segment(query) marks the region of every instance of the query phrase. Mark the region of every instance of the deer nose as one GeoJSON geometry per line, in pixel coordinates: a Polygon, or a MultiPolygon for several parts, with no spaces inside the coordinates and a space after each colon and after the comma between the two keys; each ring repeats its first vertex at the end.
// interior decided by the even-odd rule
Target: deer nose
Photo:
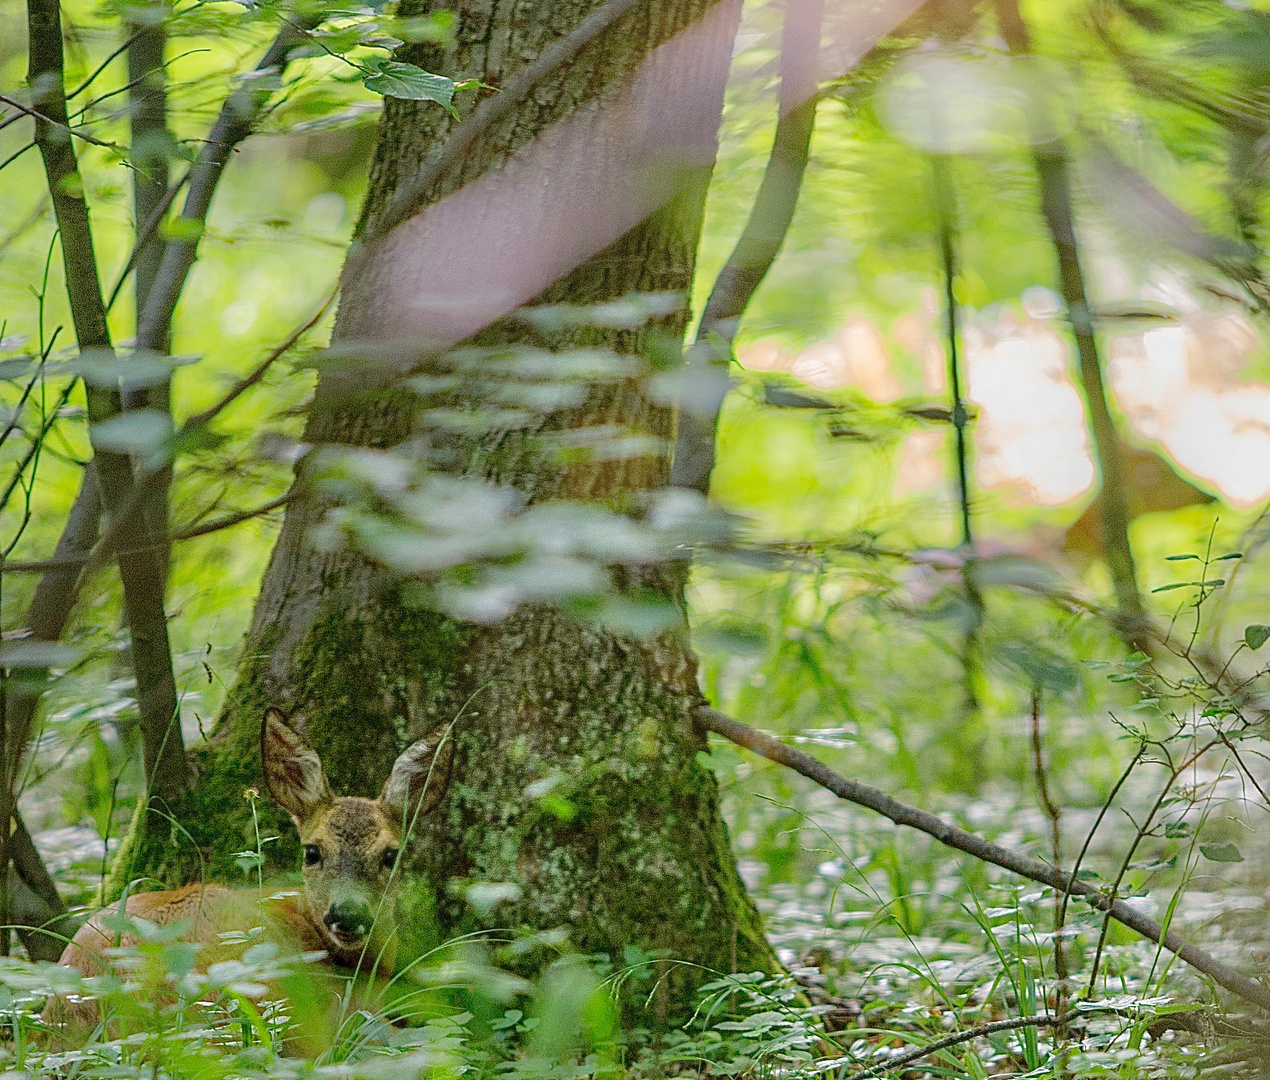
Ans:
{"type": "Polygon", "coordinates": [[[369,930],[371,921],[369,908],[366,904],[351,902],[333,903],[323,918],[324,924],[335,934],[347,937],[364,937],[369,930]]]}

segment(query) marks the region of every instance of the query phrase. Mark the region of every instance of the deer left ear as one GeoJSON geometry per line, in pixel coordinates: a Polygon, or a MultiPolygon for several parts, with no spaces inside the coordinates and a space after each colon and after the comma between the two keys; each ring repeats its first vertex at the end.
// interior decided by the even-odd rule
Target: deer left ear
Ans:
{"type": "Polygon", "coordinates": [[[264,778],[271,795],[282,808],[291,814],[298,824],[312,815],[318,808],[329,803],[333,797],[318,754],[305,737],[298,717],[289,718],[276,708],[268,708],[263,719],[261,730],[261,753],[264,778]]]}
{"type": "Polygon", "coordinates": [[[453,752],[453,741],[447,730],[443,729],[415,742],[398,757],[379,798],[390,818],[404,822],[406,829],[419,817],[433,810],[447,791],[453,752]]]}

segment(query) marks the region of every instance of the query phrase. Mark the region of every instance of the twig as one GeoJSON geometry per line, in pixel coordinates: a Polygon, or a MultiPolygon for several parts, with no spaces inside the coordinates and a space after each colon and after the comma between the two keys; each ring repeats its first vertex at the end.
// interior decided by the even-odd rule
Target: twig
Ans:
{"type": "MultiPolygon", "coordinates": [[[[163,490],[169,482],[170,470],[166,466],[143,472],[136,480],[128,502],[119,515],[114,515],[106,531],[90,553],[85,564],[85,573],[90,573],[113,554],[122,555],[118,548],[120,540],[126,530],[126,525],[155,495],[163,490]]],[[[205,426],[249,388],[259,382],[271,365],[292,348],[301,337],[320,321],[335,298],[334,291],[323,303],[315,314],[265,357],[255,369],[232,386],[218,402],[188,419],[173,438],[178,442],[205,426]]]]}
{"type": "MultiPolygon", "coordinates": [[[[40,430],[31,440],[31,444],[16,466],[13,474],[5,488],[0,494],[0,510],[4,509],[25,472],[27,467],[38,453],[45,437],[58,418],[58,414],[69,398],[75,386],[75,380],[72,380],[60,393],[49,416],[45,420],[40,430]]],[[[4,559],[0,557],[0,566],[3,566],[4,559]]]]}
{"type": "Polygon", "coordinates": [[[49,207],[47,197],[40,199],[29,216],[0,241],[0,259],[4,256],[8,249],[28,231],[37,224],[47,211],[49,207]]]}
{"type": "MultiPolygon", "coordinates": [[[[1157,798],[1141,823],[1137,824],[1133,840],[1123,857],[1117,873],[1109,888],[1108,895],[1113,898],[1117,896],[1124,879],[1130,868],[1139,845],[1150,830],[1156,816],[1180,774],[1216,744],[1216,739],[1203,746],[1179,765],[1168,762],[1170,773],[1157,798]]],[[[1087,998],[1092,999],[1095,992],[1098,974],[1109,930],[1112,916],[1108,913],[1104,917],[1093,959],[1090,965],[1090,975],[1086,993],[1087,998]]]]}
{"type": "Polygon", "coordinates": [[[7,167],[24,154],[31,149],[35,148],[36,142],[33,140],[15,151],[7,158],[0,162],[0,171],[7,167]]]}
{"type": "Polygon", "coordinates": [[[134,243],[128,259],[118,276],[106,303],[107,311],[111,310],[123,287],[134,268],[142,251],[157,231],[167,210],[188,181],[190,173],[188,169],[181,179],[170,187],[160,202],[156,204],[144,223],[138,222],[134,238],[134,243]]]}
{"type": "Polygon", "coordinates": [[[1002,1031],[1015,1030],[1022,1028],[1059,1026],[1068,1022],[1074,1014],[1064,1013],[1053,1016],[1035,1016],[993,1021],[943,1038],[924,1047],[919,1047],[888,1059],[862,1071],[852,1074],[849,1080],[866,1080],[885,1070],[899,1069],[915,1061],[956,1045],[1002,1031]]]}
{"type": "MultiPolygon", "coordinates": [[[[0,447],[4,444],[12,433],[18,426],[22,411],[34,388],[44,377],[43,365],[46,361],[61,330],[60,325],[52,334],[48,343],[41,354],[41,362],[36,371],[28,382],[13,409],[13,414],[8,423],[0,434],[0,447]]],[[[0,508],[4,503],[0,502],[0,508]]]]}
{"type": "Polygon", "coordinates": [[[272,365],[295,346],[299,340],[321,320],[334,302],[337,292],[333,291],[310,318],[270,352],[250,373],[235,383],[219,401],[203,411],[188,418],[182,427],[181,434],[187,434],[206,425],[247,390],[258,383],[272,365]]]}
{"type": "Polygon", "coordinates": [[[87,78],[75,88],[67,93],[67,100],[72,99],[81,93],[98,78],[111,62],[127,50],[134,40],[144,32],[144,28],[126,38],[124,42],[111,52],[87,78]]]}
{"type": "Polygon", "coordinates": [[[62,120],[52,118],[5,95],[0,94],[0,102],[11,106],[42,123],[65,131],[77,138],[94,145],[121,151],[126,149],[118,144],[104,141],[81,131],[62,120]]]}
{"type": "Polygon", "coordinates": [[[687,363],[690,375],[702,385],[692,387],[693,404],[681,404],[674,445],[670,484],[708,494],[714,462],[719,411],[727,388],[727,373],[741,317],[779,252],[792,221],[807,163],[819,98],[816,93],[816,73],[824,5],[823,0],[788,0],[782,38],[779,116],[771,153],[745,228],[710,292],[687,363]]]}
{"type": "Polygon", "coordinates": [[[1126,904],[1036,858],[1006,849],[950,824],[931,813],[903,804],[877,789],[846,778],[805,753],[782,744],[778,740],[704,705],[694,712],[700,726],[777,763],[791,768],[848,801],[875,811],[899,825],[914,828],[955,849],[1052,888],[1086,898],[1091,905],[1174,954],[1227,989],[1264,1010],[1270,1011],[1270,990],[1190,943],[1174,930],[1164,931],[1158,923],[1126,904]]]}
{"type": "MultiPolygon", "coordinates": [[[[132,546],[115,551],[114,555],[134,555],[146,550],[154,550],[162,544],[179,542],[208,535],[265,515],[289,504],[292,495],[286,494],[250,509],[233,512],[218,518],[171,532],[167,536],[155,539],[149,549],[132,546]]],[[[70,570],[78,571],[93,559],[91,551],[54,557],[46,560],[0,562],[0,573],[46,573],[70,570]]]]}
{"type": "MultiPolygon", "coordinates": [[[[1051,855],[1053,866],[1062,866],[1061,849],[1061,810],[1051,797],[1044,758],[1041,725],[1041,709],[1042,693],[1039,685],[1034,685],[1031,696],[1031,734],[1035,773],[1041,805],[1050,823],[1051,837],[1051,855]]],[[[1055,973],[1058,990],[1058,1013],[1066,1013],[1069,993],[1067,981],[1070,975],[1063,938],[1066,907],[1056,896],[1054,908],[1054,947],[1055,973]]]]}
{"type": "MultiPolygon", "coordinates": [[[[144,472],[137,480],[128,504],[89,551],[69,554],[35,562],[0,562],[1,572],[45,572],[73,567],[95,568],[112,555],[130,555],[157,548],[165,543],[208,534],[271,511],[285,504],[288,497],[284,496],[252,510],[239,512],[219,520],[154,539],[148,549],[138,545],[119,548],[119,542],[125,530],[116,522],[127,522],[140,504],[163,478],[160,469],[144,472]]],[[[336,298],[334,291],[310,318],[270,352],[253,370],[233,384],[220,400],[201,412],[188,418],[176,435],[178,440],[205,426],[247,390],[258,383],[274,363],[293,348],[299,340],[321,320],[336,298]]]]}
{"type": "Polygon", "coordinates": [[[1218,738],[1225,744],[1238,764],[1240,769],[1252,784],[1258,793],[1266,807],[1270,810],[1270,798],[1260,784],[1253,773],[1243,761],[1237,749],[1224,731],[1217,729],[1218,738]]]}
{"type": "Polygon", "coordinates": [[[530,62],[516,71],[496,94],[483,100],[468,118],[454,130],[433,162],[423,168],[415,178],[399,185],[384,212],[358,239],[363,244],[368,244],[382,237],[415,213],[441,177],[464,156],[491,127],[509,116],[543,78],[570,61],[587,45],[621,17],[645,0],[605,0],[563,37],[555,41],[530,62]]]}
{"type": "Polygon", "coordinates": [[[969,717],[979,713],[978,679],[980,667],[980,631],[985,617],[984,598],[976,577],[969,477],[967,427],[970,417],[963,398],[956,282],[958,273],[957,244],[957,205],[951,163],[946,154],[931,154],[931,179],[936,212],[936,229],[944,296],[948,372],[951,398],[950,416],[955,435],[953,450],[961,524],[961,536],[967,555],[962,565],[961,579],[968,609],[962,641],[961,661],[963,676],[964,711],[969,717]]]}

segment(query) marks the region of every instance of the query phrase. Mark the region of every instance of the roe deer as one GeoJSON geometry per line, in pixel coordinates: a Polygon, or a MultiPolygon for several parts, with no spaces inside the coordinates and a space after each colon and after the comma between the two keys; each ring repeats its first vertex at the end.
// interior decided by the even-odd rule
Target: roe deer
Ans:
{"type": "MultiPolygon", "coordinates": [[[[266,786],[277,803],[292,816],[304,848],[302,892],[283,893],[258,904],[252,893],[213,885],[192,885],[176,890],[134,894],[126,899],[125,913],[161,926],[191,920],[179,940],[201,944],[199,968],[242,951],[229,945],[219,935],[264,926],[266,937],[297,951],[324,951],[329,963],[347,972],[393,969],[396,932],[383,926],[385,920],[391,923],[400,879],[396,869],[403,835],[416,818],[434,808],[444,794],[453,747],[441,732],[415,742],[398,757],[378,799],[333,795],[319,757],[298,724],[273,707],[266,711],[261,728],[261,756],[266,786]]],[[[83,924],[64,951],[60,963],[92,976],[109,971],[114,947],[140,944],[138,935],[107,928],[120,906],[116,902],[83,924]]],[[[44,1009],[43,1021],[59,1030],[67,1041],[86,1038],[101,1016],[95,1000],[54,995],[44,1009]]]]}

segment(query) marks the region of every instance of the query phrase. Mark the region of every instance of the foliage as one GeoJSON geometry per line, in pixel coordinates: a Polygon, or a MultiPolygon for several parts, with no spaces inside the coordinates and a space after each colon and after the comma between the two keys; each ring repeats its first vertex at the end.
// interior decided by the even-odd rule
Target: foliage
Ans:
{"type": "MultiPolygon", "coordinates": [[[[654,401],[679,397],[677,344],[655,340],[638,359],[585,347],[587,326],[652,327],[678,301],[655,293],[597,310],[534,309],[532,319],[577,330],[577,350],[467,350],[411,376],[413,443],[379,450],[317,449],[327,511],[317,542],[353,545],[411,580],[417,604],[485,623],[537,602],[646,638],[675,624],[678,612],[611,585],[610,566],[663,566],[694,553],[688,612],[707,696],[721,708],[785,735],[832,764],[1008,846],[1039,851],[1145,908],[1228,960],[1264,966],[1266,865],[1264,715],[1268,522],[1260,510],[1201,505],[1139,516],[1130,531],[1144,593],[1164,631],[1155,656],[1129,653],[1100,599],[1110,593],[1103,565],[1066,563],[1050,539],[1077,519],[1088,497],[1040,508],[1005,488],[975,493],[979,550],[957,550],[956,505],[943,486],[899,490],[904,447],[922,434],[949,460],[949,427],[925,365],[937,271],[929,148],[904,122],[909,49],[927,48],[974,103],[1033,100],[986,16],[965,32],[919,23],[831,85],[818,113],[813,158],[785,249],[744,320],[738,355],[800,351],[862,315],[887,345],[901,392],[891,402],[740,369],[723,411],[712,507],[670,490],[630,505],[528,500],[511,485],[436,475],[447,432],[481,430],[503,448],[587,462],[647,452],[648,436],[617,427],[587,434],[548,421],[599,385],[638,380],[654,401]]],[[[616,1030],[607,990],[642,978],[652,1000],[670,957],[634,958],[618,972],[551,941],[559,956],[536,987],[505,971],[512,945],[456,943],[413,972],[391,1005],[348,1009],[336,1047],[311,1064],[278,1053],[282,1016],[256,1005],[281,960],[261,942],[235,967],[198,973],[190,950],[157,929],[135,953],[176,1000],[137,999],[126,977],[102,976],[91,989],[143,1016],[136,1034],[46,1056],[31,1035],[45,991],[74,989],[63,969],[9,960],[0,971],[15,1073],[328,1076],[440,1073],[528,1077],[701,1074],[855,1077],[947,1035],[999,1021],[1067,1015],[1063,1024],[992,1030],[904,1067],[949,1075],[1194,1076],[1207,1069],[1229,1001],[1175,960],[1082,904],[1021,883],[849,807],[728,745],[710,751],[740,863],[789,976],[718,973],[681,1031],[616,1030]],[[392,1010],[414,1011],[415,1026],[393,1027],[392,1010]]],[[[172,386],[172,412],[135,410],[98,427],[95,442],[174,469],[169,608],[184,737],[197,742],[222,706],[295,460],[316,368],[342,360],[323,349],[331,316],[309,323],[333,291],[362,189],[379,94],[430,101],[459,115],[485,90],[392,58],[401,42],[445,45],[452,19],[403,17],[389,9],[323,8],[302,54],[267,86],[270,104],[221,183],[173,329],[173,352],[109,360],[76,353],[46,192],[19,113],[0,132],[0,379],[4,379],[0,460],[11,479],[0,517],[5,562],[48,558],[90,453],[84,385],[172,386]],[[306,323],[294,346],[209,420],[198,417],[306,323]]],[[[1193,3],[1035,4],[1025,8],[1080,174],[1081,229],[1107,301],[1170,298],[1169,322],[1241,309],[1259,336],[1237,377],[1264,377],[1265,6],[1193,3]]],[[[65,898],[88,905],[146,788],[118,586],[103,572],[91,576],[66,645],[6,641],[0,663],[53,669],[36,744],[21,780],[21,807],[65,898]]],[[[1018,319],[1055,276],[1023,125],[986,110],[950,164],[958,200],[962,328],[981,331],[1018,319]]],[[[64,10],[74,122],[97,140],[78,147],[116,339],[135,331],[127,264],[133,240],[124,70],[107,64],[131,9],[71,3],[64,10]]],[[[192,4],[159,11],[169,39],[170,162],[190,162],[227,90],[242,83],[282,16],[275,4],[192,4]]],[[[772,138],[767,76],[735,80],[711,192],[696,300],[699,307],[743,222],[772,138]]],[[[737,72],[767,72],[776,54],[775,4],[748,12],[737,72]]],[[[0,1],[0,84],[21,83],[20,5],[0,1]]],[[[35,580],[5,567],[2,628],[20,628],[35,580]]],[[[1099,324],[1104,344],[1139,327],[1111,313],[1099,324]]],[[[1257,1041],[1233,1039],[1219,1053],[1256,1062],[1257,1041]]],[[[191,228],[169,214],[163,235],[191,228]]]]}

